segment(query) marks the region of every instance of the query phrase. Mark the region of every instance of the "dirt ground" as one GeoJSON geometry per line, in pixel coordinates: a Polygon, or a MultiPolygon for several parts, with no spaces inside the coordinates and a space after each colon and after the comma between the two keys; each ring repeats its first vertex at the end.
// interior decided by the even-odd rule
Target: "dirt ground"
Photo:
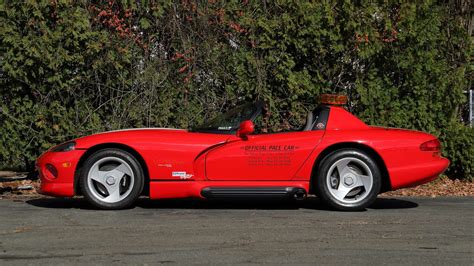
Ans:
{"type": "MultiPolygon", "coordinates": [[[[453,180],[446,177],[442,177],[430,183],[412,188],[401,189],[396,191],[392,191],[384,193],[380,196],[407,196],[428,197],[451,196],[474,196],[474,182],[467,181],[453,180]]],[[[37,192],[39,184],[38,181],[30,180],[25,176],[15,177],[16,176],[2,177],[0,175],[0,198],[29,197],[42,197],[37,192]]]]}
{"type": "Polygon", "coordinates": [[[468,181],[452,180],[444,176],[443,176],[430,183],[415,187],[411,188],[402,189],[395,191],[387,192],[382,195],[390,196],[426,196],[430,197],[447,196],[474,196],[474,182],[468,181]]]}

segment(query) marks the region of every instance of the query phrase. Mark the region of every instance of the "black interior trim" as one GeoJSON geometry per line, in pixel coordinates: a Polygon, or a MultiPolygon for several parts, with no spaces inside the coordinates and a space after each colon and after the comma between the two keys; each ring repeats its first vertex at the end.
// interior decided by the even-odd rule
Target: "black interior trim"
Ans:
{"type": "Polygon", "coordinates": [[[302,193],[306,194],[305,188],[297,187],[283,187],[207,187],[201,190],[201,195],[207,199],[224,198],[284,198],[290,198],[294,197],[298,193],[302,193]]]}
{"type": "Polygon", "coordinates": [[[328,120],[330,111],[330,107],[329,106],[321,105],[314,110],[313,113],[314,116],[318,115],[318,118],[313,123],[312,131],[313,130],[325,130],[327,125],[328,120]],[[319,124],[323,124],[323,126],[322,128],[318,128],[317,125],[319,124]]]}

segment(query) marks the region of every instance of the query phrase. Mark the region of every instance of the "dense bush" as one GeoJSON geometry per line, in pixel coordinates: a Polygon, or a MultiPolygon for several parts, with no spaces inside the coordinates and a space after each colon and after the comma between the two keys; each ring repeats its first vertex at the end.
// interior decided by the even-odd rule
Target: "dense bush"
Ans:
{"type": "Polygon", "coordinates": [[[188,127],[244,101],[260,99],[268,102],[272,116],[269,122],[272,128],[295,127],[301,123],[305,113],[316,105],[315,97],[322,92],[343,93],[350,97],[349,109],[370,124],[425,130],[439,136],[445,146],[444,154],[453,161],[448,173],[457,178],[473,178],[473,129],[461,124],[461,110],[466,101],[463,91],[468,88],[468,77],[473,74],[468,59],[472,50],[467,28],[469,15],[469,1],[427,2],[420,4],[390,3],[353,3],[349,1],[318,3],[311,1],[142,1],[90,1],[76,1],[5,1],[0,4],[1,94],[0,121],[0,168],[31,169],[36,156],[50,146],[74,137],[111,129],[149,126],[172,127],[188,127]]]}

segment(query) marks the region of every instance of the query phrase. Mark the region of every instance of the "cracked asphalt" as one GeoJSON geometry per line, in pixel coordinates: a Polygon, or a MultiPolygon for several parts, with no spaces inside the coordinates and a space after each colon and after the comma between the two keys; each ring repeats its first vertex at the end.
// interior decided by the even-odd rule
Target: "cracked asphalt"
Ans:
{"type": "Polygon", "coordinates": [[[474,197],[459,198],[379,198],[373,207],[363,212],[348,213],[329,211],[314,197],[301,202],[229,201],[208,202],[196,200],[151,201],[147,199],[140,199],[136,208],[119,211],[109,211],[93,210],[83,199],[40,199],[0,200],[0,265],[27,264],[220,264],[348,264],[461,265],[474,265],[474,241],[473,237],[474,197]]]}

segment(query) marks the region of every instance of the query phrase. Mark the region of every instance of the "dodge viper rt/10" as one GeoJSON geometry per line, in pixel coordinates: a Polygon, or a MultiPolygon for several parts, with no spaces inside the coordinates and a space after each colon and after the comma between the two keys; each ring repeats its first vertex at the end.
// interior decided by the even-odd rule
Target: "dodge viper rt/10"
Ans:
{"type": "Polygon", "coordinates": [[[361,210],[373,203],[379,193],[422,184],[433,180],[448,167],[449,161],[441,156],[440,142],[435,136],[417,131],[369,126],[340,106],[344,99],[336,95],[324,95],[322,102],[316,109],[308,113],[306,123],[300,130],[287,132],[271,133],[260,132],[258,123],[265,105],[261,102],[244,104],[200,126],[189,130],[151,128],[113,131],[82,137],[53,147],[38,158],[36,166],[41,180],[40,193],[64,198],[82,195],[94,206],[104,209],[121,209],[131,207],[139,196],[144,195],[154,199],[162,199],[194,197],[207,199],[230,198],[291,198],[302,199],[309,194],[315,195],[331,208],[339,210],[361,210]]]}

